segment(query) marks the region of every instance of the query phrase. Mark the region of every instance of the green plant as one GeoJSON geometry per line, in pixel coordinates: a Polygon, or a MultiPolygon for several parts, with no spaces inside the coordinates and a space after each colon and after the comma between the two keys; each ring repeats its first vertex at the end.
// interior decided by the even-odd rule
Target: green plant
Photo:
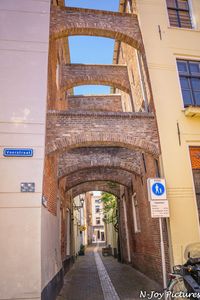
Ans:
{"type": "Polygon", "coordinates": [[[103,192],[101,198],[101,200],[103,204],[104,222],[108,224],[111,223],[112,223],[116,231],[118,231],[118,224],[117,207],[117,200],[115,196],[109,193],[103,192]]]}
{"type": "Polygon", "coordinates": [[[80,255],[84,255],[85,253],[85,247],[82,243],[80,246],[80,249],[78,254],[80,255]]]}

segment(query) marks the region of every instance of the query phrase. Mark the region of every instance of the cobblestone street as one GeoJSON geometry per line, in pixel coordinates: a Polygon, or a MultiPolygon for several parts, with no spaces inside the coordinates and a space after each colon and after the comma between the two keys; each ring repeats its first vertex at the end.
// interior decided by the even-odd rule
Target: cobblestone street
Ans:
{"type": "Polygon", "coordinates": [[[117,299],[128,300],[139,299],[140,291],[147,291],[147,294],[153,291],[162,291],[162,289],[159,285],[131,267],[127,265],[119,263],[117,260],[112,257],[103,257],[101,254],[101,249],[94,246],[87,248],[85,256],[78,257],[76,262],[70,271],[65,275],[64,286],[57,300],[119,300],[117,299]]]}

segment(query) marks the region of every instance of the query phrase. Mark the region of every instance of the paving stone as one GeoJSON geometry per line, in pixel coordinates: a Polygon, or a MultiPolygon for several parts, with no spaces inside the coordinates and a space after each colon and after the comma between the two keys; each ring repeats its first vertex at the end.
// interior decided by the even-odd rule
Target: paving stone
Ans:
{"type": "MultiPolygon", "coordinates": [[[[120,263],[112,257],[106,256],[105,257],[101,255],[104,265],[116,290],[117,293],[122,300],[126,300],[143,299],[139,297],[141,291],[148,292],[146,293],[150,295],[152,291],[162,292],[162,287],[154,281],[150,279],[140,272],[135,269],[129,265],[124,264],[120,263]]],[[[156,299],[153,296],[152,299],[156,299]]]]}
{"type": "MultiPolygon", "coordinates": [[[[128,265],[122,264],[112,257],[105,257],[101,255],[101,251],[100,247],[98,254],[94,247],[88,247],[85,256],[79,257],[70,271],[65,275],[64,286],[57,300],[119,300],[117,299],[126,300],[142,299],[139,296],[141,291],[146,291],[150,297],[152,291],[162,292],[162,288],[155,282],[151,280],[144,275],[128,265]]],[[[159,298],[152,297],[152,299],[157,299],[159,298]]],[[[147,299],[146,295],[143,299],[147,299]]]]}

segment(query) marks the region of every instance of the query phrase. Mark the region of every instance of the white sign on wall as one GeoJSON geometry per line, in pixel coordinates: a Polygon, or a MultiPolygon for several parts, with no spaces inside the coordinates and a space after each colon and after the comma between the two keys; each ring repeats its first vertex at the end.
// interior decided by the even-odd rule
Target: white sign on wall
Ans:
{"type": "Polygon", "coordinates": [[[168,201],[166,200],[161,201],[155,200],[157,201],[152,200],[151,202],[150,200],[151,213],[151,217],[154,218],[168,218],[169,216],[169,208],[168,201]]]}

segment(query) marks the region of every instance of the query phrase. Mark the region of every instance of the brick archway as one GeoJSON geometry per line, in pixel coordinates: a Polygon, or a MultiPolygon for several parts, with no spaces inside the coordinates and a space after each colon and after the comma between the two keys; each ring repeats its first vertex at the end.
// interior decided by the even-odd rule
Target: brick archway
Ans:
{"type": "Polygon", "coordinates": [[[51,12],[52,17],[50,31],[50,35],[52,39],[56,39],[65,37],[71,35],[82,35],[99,36],[106,37],[121,41],[126,43],[130,45],[139,50],[142,46],[142,39],[138,19],[136,14],[132,14],[106,11],[89,9],[78,8],[70,7],[52,7],[51,12]]]}
{"type": "Polygon", "coordinates": [[[79,170],[94,168],[100,168],[105,167],[117,169],[121,169],[139,175],[142,173],[141,168],[141,154],[137,151],[130,151],[129,149],[123,148],[112,147],[106,148],[98,148],[92,147],[94,148],[80,148],[71,150],[60,155],[59,162],[59,167],[58,174],[59,178],[61,178],[78,171],[79,170]]]}
{"type": "Polygon", "coordinates": [[[106,147],[106,146],[127,148],[133,150],[140,150],[149,153],[154,156],[158,156],[160,152],[157,128],[153,114],[127,113],[104,113],[100,112],[96,113],[86,112],[60,112],[52,111],[54,112],[49,112],[47,120],[47,139],[48,143],[46,149],[47,154],[56,151],[64,151],[75,148],[88,147],[106,147]]]}
{"type": "Polygon", "coordinates": [[[106,85],[114,87],[119,89],[129,94],[131,92],[129,79],[128,74],[127,66],[123,65],[100,65],[68,64],[64,64],[60,66],[60,79],[59,88],[62,90],[68,90],[76,86],[85,85],[106,85]]]}
{"type": "Polygon", "coordinates": [[[86,182],[78,185],[74,187],[70,190],[72,198],[73,198],[79,195],[80,194],[85,193],[91,191],[99,191],[106,192],[112,194],[118,198],[120,197],[120,185],[112,182],[110,181],[89,181],[91,182],[86,182]]]}
{"type": "Polygon", "coordinates": [[[72,174],[67,175],[65,178],[65,183],[66,181],[65,187],[65,191],[68,191],[74,187],[79,185],[83,183],[94,181],[108,181],[116,183],[127,187],[131,186],[132,180],[131,173],[128,172],[123,170],[119,170],[108,168],[94,168],[92,169],[86,169],[78,171],[72,174]]]}
{"type": "Polygon", "coordinates": [[[113,134],[112,137],[107,133],[103,134],[96,134],[94,135],[89,133],[87,134],[80,134],[74,135],[70,138],[63,137],[57,141],[48,144],[47,149],[47,154],[56,151],[64,151],[77,148],[84,147],[102,147],[111,146],[127,148],[127,149],[144,151],[153,155],[157,157],[159,154],[159,149],[154,143],[146,141],[145,139],[137,138],[125,137],[118,134],[113,134]]]}

